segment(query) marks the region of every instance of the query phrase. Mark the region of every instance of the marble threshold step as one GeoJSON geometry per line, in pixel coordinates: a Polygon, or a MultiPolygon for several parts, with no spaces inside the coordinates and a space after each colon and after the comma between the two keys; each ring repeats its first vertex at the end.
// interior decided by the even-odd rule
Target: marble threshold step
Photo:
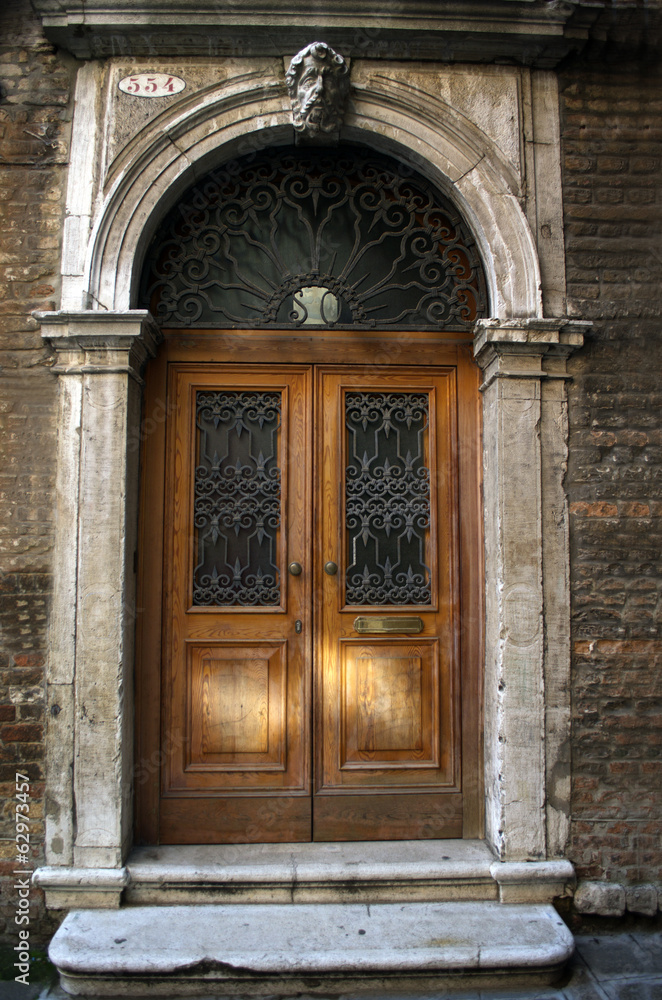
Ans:
{"type": "Polygon", "coordinates": [[[482,841],[440,841],[277,844],[136,848],[126,862],[128,882],[123,898],[129,904],[155,904],[213,902],[342,902],[347,900],[371,902],[392,902],[400,900],[498,899],[498,886],[490,871],[495,858],[482,841]]]}
{"type": "Polygon", "coordinates": [[[444,840],[440,841],[166,846],[135,848],[122,869],[40,868],[33,878],[45,891],[47,906],[60,909],[111,908],[123,905],[162,905],[230,903],[321,903],[473,900],[511,902],[547,902],[572,890],[575,873],[568,861],[505,863],[496,861],[485,843],[478,840],[444,840]]]}
{"type": "Polygon", "coordinates": [[[69,913],[50,944],[49,956],[60,972],[62,987],[71,994],[88,997],[184,996],[342,993],[352,990],[426,990],[548,984],[557,980],[573,950],[573,937],[551,905],[465,901],[434,903],[214,904],[191,906],[135,906],[112,910],[80,910],[69,913]]]}

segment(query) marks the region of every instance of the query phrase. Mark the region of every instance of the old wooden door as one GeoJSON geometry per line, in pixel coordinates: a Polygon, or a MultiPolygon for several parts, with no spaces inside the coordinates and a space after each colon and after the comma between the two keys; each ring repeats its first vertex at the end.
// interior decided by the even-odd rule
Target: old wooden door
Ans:
{"type": "Polygon", "coordinates": [[[456,631],[458,606],[457,553],[456,403],[454,370],[391,370],[380,376],[355,375],[350,369],[318,370],[317,443],[317,543],[314,554],[319,602],[318,669],[316,691],[316,779],[313,837],[321,840],[414,838],[461,835],[462,825],[459,786],[459,711],[456,631]]]}
{"type": "Polygon", "coordinates": [[[309,570],[298,577],[287,572],[287,563],[308,564],[310,539],[310,368],[235,368],[232,373],[180,366],[173,369],[169,390],[175,416],[169,438],[169,469],[166,475],[173,487],[166,515],[166,577],[164,721],[170,744],[164,765],[160,839],[167,841],[310,840],[311,816],[309,747],[311,615],[309,570]]]}
{"type": "MultiPolygon", "coordinates": [[[[143,548],[143,593],[149,595],[162,583],[161,655],[158,670],[162,705],[160,723],[154,721],[157,681],[139,693],[142,749],[159,742],[158,794],[145,767],[144,839],[166,843],[206,843],[429,838],[466,835],[462,789],[462,656],[476,657],[477,645],[473,639],[461,650],[460,604],[473,584],[461,579],[462,539],[458,484],[470,482],[472,462],[458,454],[458,414],[478,412],[462,400],[462,385],[476,387],[456,363],[437,367],[389,367],[382,373],[354,365],[308,364],[193,365],[179,360],[168,365],[163,474],[163,561],[149,548],[159,529],[150,520],[150,496],[157,497],[155,485],[147,486],[143,548]]],[[[475,502],[465,493],[466,504],[475,520],[475,502]]]]}

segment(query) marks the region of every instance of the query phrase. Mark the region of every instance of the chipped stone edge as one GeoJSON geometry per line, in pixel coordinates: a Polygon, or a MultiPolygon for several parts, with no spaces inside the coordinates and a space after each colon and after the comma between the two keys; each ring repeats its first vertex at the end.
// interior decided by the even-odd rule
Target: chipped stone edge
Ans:
{"type": "Polygon", "coordinates": [[[540,862],[494,862],[490,868],[490,873],[499,886],[499,902],[506,903],[550,902],[555,898],[572,895],[576,882],[574,866],[567,860],[540,862]]]}
{"type": "Polygon", "coordinates": [[[129,882],[129,873],[127,869],[81,868],[54,866],[43,866],[35,871],[32,880],[35,885],[44,890],[46,899],[46,904],[49,909],[87,908],[94,909],[118,909],[120,905],[121,895],[129,882]]]}

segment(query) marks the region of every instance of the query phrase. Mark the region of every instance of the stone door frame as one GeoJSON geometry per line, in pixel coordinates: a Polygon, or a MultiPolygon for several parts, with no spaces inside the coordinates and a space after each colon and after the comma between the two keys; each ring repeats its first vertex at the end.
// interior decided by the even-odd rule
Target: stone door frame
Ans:
{"type": "MultiPolygon", "coordinates": [[[[104,84],[100,64],[84,64],[78,76],[63,256],[62,310],[37,314],[60,382],[55,577],[48,678],[46,866],[36,874],[52,907],[118,905],[127,874],[123,866],[132,843],[135,576],[142,370],[156,351],[161,334],[151,315],[131,307],[144,251],[162,215],[198,176],[256,148],[292,142],[290,115],[281,62],[247,58],[244,73],[198,91],[146,126],[106,168],[105,183],[93,180],[105,120],[96,119],[104,84]]],[[[476,323],[474,354],[483,373],[486,618],[485,622],[484,722],[485,838],[498,860],[508,863],[564,858],[569,822],[569,593],[567,504],[563,484],[567,447],[566,360],[582,342],[584,323],[564,317],[564,270],[556,81],[552,73],[502,68],[517,75],[522,111],[520,161],[527,166],[528,188],[496,143],[467,114],[407,83],[407,70],[358,61],[352,67],[352,98],[340,141],[363,143],[410,163],[453,200],[473,230],[486,269],[491,316],[476,323]],[[545,177],[544,197],[530,194],[536,178],[545,177]]],[[[484,68],[485,80],[494,82],[495,67],[484,68]]]]}

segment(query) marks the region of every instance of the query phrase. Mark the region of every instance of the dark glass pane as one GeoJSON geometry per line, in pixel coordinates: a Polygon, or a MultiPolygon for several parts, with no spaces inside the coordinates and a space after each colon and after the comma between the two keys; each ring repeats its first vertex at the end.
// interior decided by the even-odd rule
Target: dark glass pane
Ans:
{"type": "Polygon", "coordinates": [[[426,463],[428,448],[429,394],[418,392],[382,393],[347,393],[345,403],[347,439],[347,461],[345,491],[345,509],[348,561],[346,577],[346,603],[352,605],[415,605],[431,603],[431,584],[427,556],[430,522],[430,473],[426,463]]]}
{"type": "Polygon", "coordinates": [[[466,327],[486,311],[485,281],[473,238],[455,210],[424,178],[387,157],[358,148],[343,151],[287,150],[252,157],[235,171],[215,171],[192,188],[164,220],[149,249],[143,271],[140,300],[166,326],[324,326],[389,328],[466,327]],[[327,293],[326,308],[308,310],[315,288],[327,293]]]}
{"type": "Polygon", "coordinates": [[[237,606],[276,605],[280,604],[280,573],[277,561],[277,541],[281,518],[281,474],[278,465],[278,445],[281,411],[281,393],[275,392],[198,391],[196,402],[198,447],[194,494],[194,521],[196,537],[197,564],[194,570],[193,605],[237,606]]]}

